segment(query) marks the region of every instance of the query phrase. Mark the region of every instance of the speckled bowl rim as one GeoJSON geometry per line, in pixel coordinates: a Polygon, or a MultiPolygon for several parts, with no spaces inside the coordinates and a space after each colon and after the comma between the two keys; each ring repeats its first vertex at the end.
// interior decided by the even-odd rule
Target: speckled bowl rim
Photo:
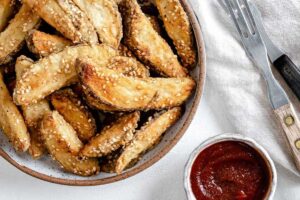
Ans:
{"type": "Polygon", "coordinates": [[[205,149],[214,144],[225,141],[238,141],[243,142],[249,145],[257,151],[264,159],[271,172],[271,182],[264,200],[272,200],[274,196],[276,190],[277,184],[277,171],[274,163],[270,156],[264,147],[263,147],[253,139],[240,134],[224,133],[226,134],[223,134],[211,137],[206,140],[193,150],[193,151],[190,155],[188,160],[185,166],[184,177],[184,186],[186,194],[188,200],[196,200],[191,188],[190,177],[191,169],[194,162],[197,156],[205,149]]]}
{"type": "Polygon", "coordinates": [[[199,22],[191,6],[188,2],[188,0],[180,0],[183,6],[187,13],[192,25],[196,41],[197,50],[198,56],[198,65],[195,67],[199,67],[199,80],[197,80],[197,88],[196,88],[190,112],[187,117],[181,128],[177,132],[175,137],[155,156],[139,166],[139,167],[129,170],[122,174],[110,177],[97,179],[93,180],[74,180],[52,177],[45,174],[40,173],[29,168],[25,166],[19,164],[8,155],[5,151],[0,148],[0,155],[11,164],[23,172],[29,175],[45,181],[59,184],[75,186],[86,186],[99,185],[111,183],[118,181],[123,180],[136,174],[146,169],[151,166],[159,160],[164,156],[176,145],[179,140],[184,134],[191,122],[194,116],[203,93],[206,71],[206,61],[205,46],[199,22]]]}

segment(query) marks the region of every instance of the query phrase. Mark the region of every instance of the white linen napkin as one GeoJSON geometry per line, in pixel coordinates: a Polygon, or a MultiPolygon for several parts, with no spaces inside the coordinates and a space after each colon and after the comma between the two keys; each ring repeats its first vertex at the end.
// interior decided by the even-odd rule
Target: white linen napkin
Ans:
{"type": "MultiPolygon", "coordinates": [[[[219,4],[217,0],[190,0],[193,7],[196,12],[200,22],[205,41],[207,57],[207,79],[205,91],[210,100],[209,104],[213,108],[215,113],[225,114],[228,119],[236,129],[235,132],[243,134],[255,139],[266,148],[275,162],[294,173],[296,175],[300,176],[294,165],[283,137],[283,132],[275,117],[268,99],[267,91],[265,81],[255,66],[247,56],[240,41],[240,37],[235,28],[232,21],[219,4]]],[[[300,0],[271,0],[265,1],[257,0],[253,0],[261,12],[266,31],[277,46],[291,56],[296,65],[300,66],[300,0]]],[[[286,86],[282,78],[274,71],[276,76],[289,94],[294,103],[295,107],[299,107],[300,103],[286,86]]]]}

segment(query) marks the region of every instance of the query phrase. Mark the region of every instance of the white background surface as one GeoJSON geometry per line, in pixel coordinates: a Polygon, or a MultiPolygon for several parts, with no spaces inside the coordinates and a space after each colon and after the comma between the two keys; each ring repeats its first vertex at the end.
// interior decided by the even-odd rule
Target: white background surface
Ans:
{"type": "MultiPolygon", "coordinates": [[[[191,151],[205,139],[212,135],[234,131],[229,125],[230,124],[226,119],[226,114],[215,112],[216,108],[212,110],[210,107],[209,101],[204,93],[204,96],[193,121],[186,133],[176,146],[164,157],[158,162],[149,168],[137,175],[120,182],[101,186],[83,187],[75,187],[59,185],[45,182],[29,176],[19,171],[1,158],[0,159],[0,200],[75,200],[79,199],[100,200],[170,200],[184,200],[186,199],[183,187],[183,173],[185,164],[191,151]]],[[[293,176],[283,169],[279,168],[277,164],[278,175],[278,185],[275,197],[276,200],[300,200],[300,180],[296,178],[288,178],[293,176]]]]}

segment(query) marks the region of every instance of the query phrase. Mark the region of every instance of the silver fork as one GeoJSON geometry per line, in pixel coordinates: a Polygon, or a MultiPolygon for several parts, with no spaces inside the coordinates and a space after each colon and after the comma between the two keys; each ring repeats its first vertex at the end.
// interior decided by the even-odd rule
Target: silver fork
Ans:
{"type": "Polygon", "coordinates": [[[269,98],[274,111],[283,129],[288,143],[293,156],[296,166],[300,171],[300,124],[297,116],[285,92],[279,84],[275,79],[271,70],[267,55],[267,51],[263,41],[258,31],[252,14],[253,8],[252,3],[248,4],[248,0],[224,0],[224,4],[227,8],[241,37],[241,40],[247,54],[260,70],[267,83],[269,98]]]}

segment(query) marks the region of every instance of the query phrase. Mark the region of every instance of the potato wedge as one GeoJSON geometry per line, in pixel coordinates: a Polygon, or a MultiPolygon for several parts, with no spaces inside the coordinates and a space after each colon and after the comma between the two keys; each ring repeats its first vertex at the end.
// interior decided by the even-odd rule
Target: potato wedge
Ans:
{"type": "Polygon", "coordinates": [[[72,42],[62,37],[55,35],[53,35],[36,30],[32,30],[28,35],[26,38],[27,47],[32,53],[36,54],[40,57],[44,57],[49,55],[52,53],[56,53],[63,50],[66,46],[70,46],[72,42]]]}
{"type": "MultiPolygon", "coordinates": [[[[22,108],[22,109],[25,122],[28,127],[30,133],[31,143],[30,141],[30,146],[28,151],[30,155],[31,155],[33,159],[39,159],[46,151],[46,150],[41,139],[41,136],[39,130],[39,122],[41,121],[45,114],[51,111],[50,108],[48,101],[44,99],[36,103],[20,107],[22,108]]],[[[16,75],[16,80],[20,80],[21,77],[24,72],[29,69],[29,68],[33,63],[33,61],[29,58],[25,56],[21,56],[17,58],[15,67],[16,75]]]]}
{"type": "Polygon", "coordinates": [[[142,11],[136,0],[125,0],[120,3],[121,11],[124,22],[125,43],[136,55],[140,59],[147,64],[149,64],[155,70],[164,76],[171,77],[187,77],[187,72],[181,65],[170,47],[167,43],[154,29],[150,21],[142,11]]]}
{"type": "Polygon", "coordinates": [[[153,119],[149,120],[141,129],[136,132],[133,139],[124,149],[120,156],[116,162],[116,173],[120,174],[132,161],[137,160],[140,156],[142,154],[151,148],[152,148],[161,137],[164,132],[178,120],[181,114],[181,110],[178,106],[167,111],[162,114],[160,114],[153,119]]]}
{"type": "MultiPolygon", "coordinates": [[[[25,106],[22,106],[23,113],[25,120],[26,124],[31,127],[38,127],[38,125],[39,121],[43,118],[44,114],[50,111],[50,107],[48,101],[46,100],[41,100],[39,102],[25,106]]],[[[16,75],[16,79],[18,82],[21,78],[23,73],[30,68],[30,67],[33,63],[33,61],[29,58],[25,56],[21,56],[17,58],[15,67],[16,75]]]]}
{"type": "Polygon", "coordinates": [[[73,0],[78,7],[85,12],[94,26],[98,34],[98,36],[101,42],[112,46],[113,47],[118,48],[123,35],[122,20],[116,2],[112,0],[73,0]]]}
{"type": "MultiPolygon", "coordinates": [[[[110,62],[107,68],[114,70],[114,71],[125,75],[126,76],[138,77],[142,78],[151,76],[150,75],[149,70],[142,64],[134,58],[132,58],[121,56],[117,56],[110,59],[110,62]]],[[[118,108],[108,105],[102,102],[96,97],[88,92],[86,92],[86,94],[85,98],[88,104],[92,107],[103,111],[110,112],[119,111],[118,108]]]]}
{"type": "Polygon", "coordinates": [[[53,106],[75,130],[76,131],[78,136],[81,141],[86,142],[92,137],[95,135],[96,131],[96,125],[95,120],[92,115],[88,109],[81,100],[72,90],[73,89],[63,89],[65,90],[60,90],[56,92],[51,95],[51,102],[53,106]]]}
{"type": "Polygon", "coordinates": [[[62,168],[68,172],[83,176],[90,176],[98,173],[100,169],[98,163],[97,159],[81,157],[78,154],[83,145],[77,136],[75,131],[64,119],[57,111],[53,111],[45,116],[41,123],[41,134],[47,148],[52,157],[60,164],[62,168]]]}
{"type": "Polygon", "coordinates": [[[0,3],[0,32],[4,30],[4,29],[7,25],[9,21],[9,19],[13,13],[15,8],[15,0],[1,0],[0,3]]]}
{"type": "Polygon", "coordinates": [[[163,21],[166,30],[170,38],[172,39],[175,46],[183,64],[186,67],[190,67],[195,65],[196,59],[196,51],[195,51],[193,38],[191,25],[189,21],[188,17],[183,8],[179,0],[155,0],[158,9],[163,21]]]}
{"type": "Polygon", "coordinates": [[[100,157],[105,156],[111,153],[127,143],[132,140],[134,131],[137,127],[140,117],[140,113],[137,111],[132,113],[121,116],[117,121],[110,125],[105,127],[102,131],[90,140],[88,144],[85,145],[81,152],[81,154],[87,157],[100,157]]]}
{"type": "Polygon", "coordinates": [[[2,73],[0,73],[0,127],[3,131],[3,132],[7,137],[12,144],[16,151],[24,152],[27,151],[30,145],[30,136],[29,134],[23,118],[15,104],[14,104],[12,99],[6,86],[3,80],[2,73]]]}
{"type": "Polygon", "coordinates": [[[55,91],[63,87],[71,84],[77,82],[77,74],[75,68],[75,61],[77,57],[91,58],[93,62],[98,63],[98,66],[106,66],[110,58],[118,55],[118,51],[106,45],[103,44],[99,45],[81,45],[66,47],[62,52],[54,53],[47,57],[41,59],[37,62],[32,65],[29,70],[26,71],[21,78],[21,80],[17,81],[16,86],[14,93],[14,101],[19,105],[23,105],[35,103],[40,100],[44,98],[55,91]]]}
{"type": "Polygon", "coordinates": [[[59,149],[63,149],[71,153],[71,154],[78,155],[78,152],[82,149],[83,145],[83,144],[78,137],[76,132],[71,125],[64,120],[63,116],[60,115],[58,111],[53,111],[45,115],[41,123],[41,131],[44,142],[46,143],[52,139],[59,141],[61,141],[57,147],[59,149]],[[52,129],[51,133],[47,132],[47,129],[52,129]],[[45,137],[45,136],[49,136],[50,138],[45,137]]]}
{"type": "Polygon", "coordinates": [[[10,62],[13,58],[14,54],[18,52],[22,46],[25,40],[25,37],[30,30],[38,26],[40,22],[40,20],[39,16],[34,13],[33,12],[28,6],[24,5],[20,8],[20,9],[18,13],[16,15],[12,20],[8,26],[4,31],[0,33],[0,64],[4,64],[10,62]]]}
{"type": "Polygon", "coordinates": [[[79,77],[85,91],[91,94],[105,104],[110,105],[124,111],[135,110],[163,109],[177,106],[182,104],[191,94],[196,83],[192,79],[187,77],[179,78],[145,78],[127,77],[110,69],[102,67],[97,68],[89,63],[78,59],[76,66],[78,71],[79,77]]]}
{"type": "Polygon", "coordinates": [[[48,23],[70,40],[75,43],[87,43],[94,44],[98,43],[98,38],[93,26],[90,22],[85,14],[70,0],[22,0],[29,6],[42,18],[48,23]]]}

